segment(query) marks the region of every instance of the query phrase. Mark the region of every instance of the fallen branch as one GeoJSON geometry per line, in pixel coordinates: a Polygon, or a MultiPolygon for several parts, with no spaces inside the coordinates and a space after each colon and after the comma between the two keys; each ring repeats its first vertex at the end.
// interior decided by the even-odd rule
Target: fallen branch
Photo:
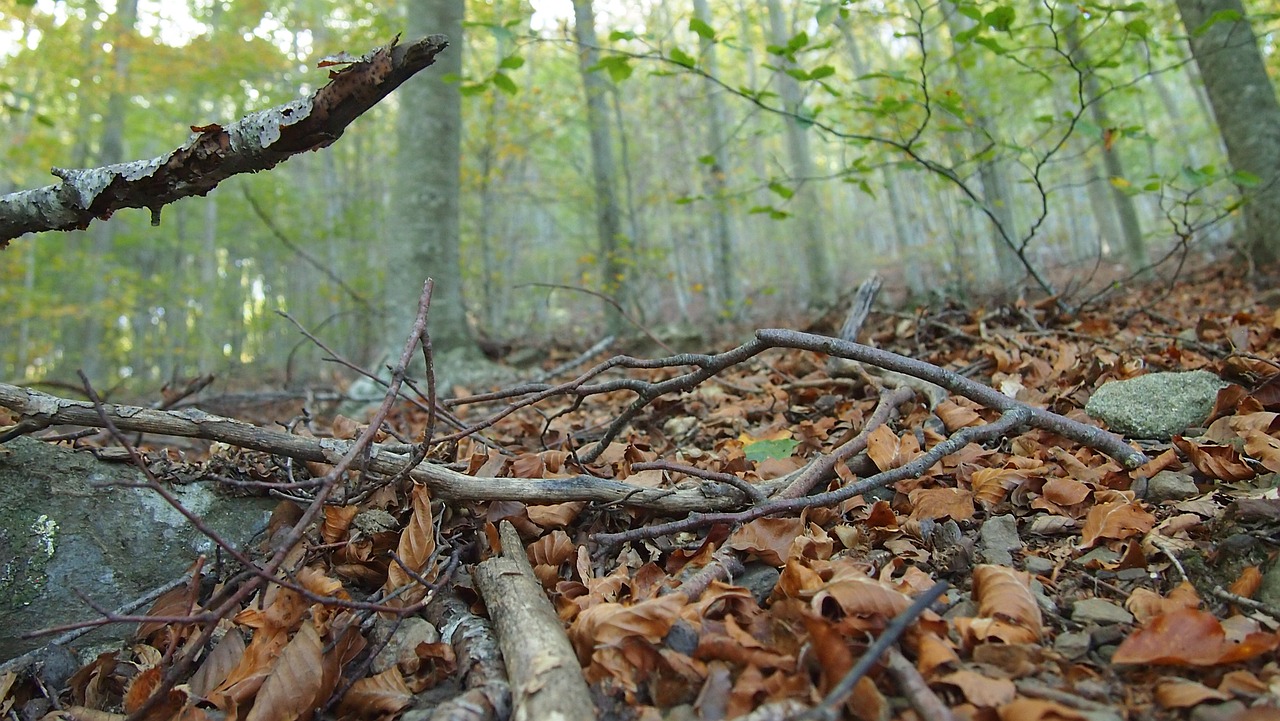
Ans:
{"type": "Polygon", "coordinates": [[[593,721],[596,717],[595,708],[575,652],[556,613],[529,563],[524,546],[510,521],[502,521],[500,529],[502,555],[481,562],[473,571],[473,576],[495,626],[513,695],[514,717],[526,719],[562,719],[566,721],[593,721]]]}
{"type": "Polygon", "coordinates": [[[198,134],[181,147],[164,156],[92,169],[52,169],[61,182],[0,197],[0,249],[24,233],[84,229],[95,219],[105,219],[123,208],[150,208],[153,225],[158,225],[161,207],[188,196],[202,196],[233,175],[267,170],[299,153],[324,148],[336,141],[351,122],[379,102],[406,80],[433,63],[437,55],[449,45],[444,35],[434,35],[405,45],[398,45],[398,38],[331,75],[330,82],[308,97],[249,115],[225,127],[215,124],[192,128],[198,134]]]}
{"type": "MultiPolygon", "coordinates": [[[[587,475],[548,479],[530,479],[469,476],[432,463],[425,463],[412,470],[409,477],[428,486],[434,497],[446,500],[511,500],[544,504],[572,501],[591,501],[645,508],[671,514],[730,509],[740,505],[738,492],[711,482],[700,489],[682,490],[643,487],[587,475]]],[[[105,404],[101,407],[120,430],[206,439],[301,460],[337,464],[353,445],[350,441],[304,437],[263,428],[189,408],[176,411],[162,411],[132,406],[105,404]]],[[[61,398],[12,385],[0,384],[0,405],[40,422],[100,427],[104,426],[92,403],[61,398]]],[[[390,476],[400,473],[411,459],[373,445],[364,463],[365,469],[390,476]]]]}

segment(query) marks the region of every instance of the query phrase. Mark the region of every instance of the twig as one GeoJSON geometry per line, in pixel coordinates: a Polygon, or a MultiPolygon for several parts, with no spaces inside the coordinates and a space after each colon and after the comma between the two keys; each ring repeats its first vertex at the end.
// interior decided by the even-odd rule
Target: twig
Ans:
{"type": "Polygon", "coordinates": [[[919,717],[931,721],[954,721],[955,717],[950,710],[932,690],[916,668],[897,648],[889,647],[886,652],[888,670],[893,676],[899,688],[919,717]]]}
{"type": "Polygon", "coordinates": [[[947,582],[943,581],[936,584],[916,598],[912,604],[894,618],[853,667],[827,695],[820,704],[801,717],[805,721],[833,721],[840,716],[840,710],[858,682],[874,665],[888,648],[894,644],[912,622],[946,591],[949,586],[947,582]]]}

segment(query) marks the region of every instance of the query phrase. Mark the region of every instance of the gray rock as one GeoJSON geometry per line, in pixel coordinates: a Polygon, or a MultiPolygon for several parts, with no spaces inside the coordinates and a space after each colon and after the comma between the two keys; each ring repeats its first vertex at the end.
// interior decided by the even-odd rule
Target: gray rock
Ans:
{"type": "Polygon", "coordinates": [[[1010,552],[1023,550],[1023,545],[1017,533],[1016,519],[1011,515],[1002,515],[990,518],[980,527],[980,552],[985,562],[1005,566],[1012,566],[1014,560],[1010,552]]]}
{"type": "Polygon", "coordinates": [[[759,605],[764,606],[771,595],[780,577],[780,572],[774,567],[758,562],[747,563],[744,573],[732,580],[735,584],[749,590],[759,605]]]}
{"type": "Polygon", "coordinates": [[[1166,470],[1157,473],[1148,480],[1146,499],[1149,503],[1157,504],[1167,501],[1178,501],[1198,495],[1199,490],[1190,475],[1166,470]]]}
{"type": "Polygon", "coordinates": [[[1077,601],[1073,607],[1071,617],[1073,621],[1084,624],[1095,623],[1100,624],[1133,623],[1134,617],[1126,610],[1118,605],[1106,600],[1094,598],[1077,601]]]}
{"type": "Polygon", "coordinates": [[[1023,559],[1024,570],[1034,575],[1043,575],[1051,573],[1055,567],[1053,560],[1038,556],[1028,556],[1023,559]]]}
{"type": "MultiPolygon", "coordinates": [[[[127,487],[146,481],[140,472],[126,464],[100,462],[87,452],[76,452],[29,438],[18,438],[0,447],[0,660],[11,658],[50,640],[22,640],[18,637],[31,631],[98,617],[75,594],[76,589],[107,609],[115,609],[180,576],[201,553],[214,555],[214,543],[193,528],[184,517],[150,489],[127,487]]],[[[247,542],[264,524],[275,502],[269,499],[221,497],[206,483],[170,487],[186,508],[200,516],[209,527],[233,544],[247,542]]],[[[126,636],[136,629],[130,625],[109,627],[78,640],[78,646],[126,636]]]]}
{"type": "Polygon", "coordinates": [[[1231,700],[1221,703],[1200,703],[1192,709],[1189,717],[1191,721],[1227,721],[1236,717],[1245,711],[1246,707],[1241,701],[1231,700]]]}
{"type": "Polygon", "coordinates": [[[1100,546],[1091,550],[1087,553],[1074,560],[1072,563],[1078,566],[1087,567],[1094,561],[1104,565],[1114,563],[1118,561],[1120,557],[1119,553],[1103,546],[1100,546]]]}
{"type": "Polygon", "coordinates": [[[1054,642],[1054,649],[1064,657],[1071,660],[1077,660],[1084,657],[1088,653],[1091,643],[1090,635],[1085,632],[1066,632],[1058,635],[1054,642]]]}
{"type": "Polygon", "coordinates": [[[1105,383],[1095,391],[1086,404],[1085,410],[1091,417],[1104,421],[1111,430],[1134,438],[1165,440],[1203,422],[1212,410],[1217,392],[1228,384],[1208,371],[1192,371],[1183,373],[1152,373],[1127,380],[1105,383]]]}

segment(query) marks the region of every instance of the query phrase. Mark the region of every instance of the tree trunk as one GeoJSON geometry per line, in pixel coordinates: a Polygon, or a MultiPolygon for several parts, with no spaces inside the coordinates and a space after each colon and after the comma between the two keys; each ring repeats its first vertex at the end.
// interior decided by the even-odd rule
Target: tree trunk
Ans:
{"type": "Polygon", "coordinates": [[[441,54],[432,70],[408,81],[398,90],[397,145],[390,225],[393,232],[387,259],[388,274],[385,295],[388,305],[383,348],[397,352],[409,334],[425,279],[429,276],[435,280],[429,328],[435,351],[480,356],[467,322],[460,262],[460,210],[461,95],[458,84],[443,78],[462,73],[464,0],[412,0],[407,3],[406,35],[412,39],[439,32],[447,35],[451,46],[441,54]]]}
{"type": "MultiPolygon", "coordinates": [[[[1017,242],[1019,238],[1005,164],[996,153],[985,153],[983,159],[978,162],[979,175],[982,185],[983,204],[990,210],[996,225],[990,237],[990,244],[996,259],[1000,280],[1007,285],[1021,277],[1024,269],[1015,249],[1010,245],[1017,242]]],[[[980,91],[960,61],[954,65],[957,78],[968,99],[967,105],[973,116],[972,144],[974,153],[982,153],[992,141],[987,133],[991,123],[982,109],[986,99],[978,97],[980,91]]],[[[946,17],[952,40],[953,55],[959,55],[961,49],[953,39],[967,28],[971,21],[952,10],[946,17]]],[[[976,68],[980,74],[983,68],[978,64],[976,68]]]]}
{"type": "MultiPolygon", "coordinates": [[[[1126,193],[1117,181],[1125,179],[1126,174],[1118,143],[1104,141],[1102,149],[1103,158],[1109,181],[1111,200],[1118,218],[1123,237],[1127,268],[1134,273],[1147,265],[1148,259],[1143,233],[1132,196],[1126,193]]],[[[1094,124],[1104,132],[1114,128],[1106,109],[1096,74],[1087,52],[1081,45],[1079,27],[1080,18],[1070,18],[1065,28],[1065,36],[1071,48],[1077,67],[1082,68],[1084,92],[1094,124]]]]}
{"type": "MultiPolygon", "coordinates": [[[[790,63],[780,56],[777,60],[779,70],[775,76],[784,108],[790,113],[785,120],[785,136],[796,186],[792,200],[795,204],[797,221],[800,226],[800,242],[809,284],[808,297],[811,306],[821,307],[832,299],[832,280],[831,267],[816,189],[813,185],[816,176],[807,130],[795,115],[803,112],[803,97],[797,80],[785,72],[790,63]]],[[[770,40],[774,45],[786,46],[790,38],[789,25],[783,13],[780,0],[767,0],[770,26],[770,40]]]]}
{"type": "MultiPolygon", "coordinates": [[[[573,0],[575,16],[574,35],[579,47],[579,63],[586,99],[587,121],[590,137],[595,197],[599,254],[598,262],[601,270],[601,291],[612,296],[620,304],[625,304],[627,285],[625,257],[627,243],[621,231],[620,209],[616,192],[616,174],[612,137],[605,97],[608,91],[605,80],[597,70],[591,70],[600,61],[594,25],[594,13],[591,0],[573,0]]],[[[604,308],[607,330],[611,335],[622,331],[623,320],[614,307],[606,301],[604,308]]]]}
{"type": "Polygon", "coordinates": [[[1254,187],[1241,187],[1244,196],[1245,246],[1253,262],[1260,266],[1275,266],[1280,257],[1280,179],[1280,106],[1241,0],[1178,0],[1177,4],[1191,43],[1192,52],[1198,66],[1233,169],[1257,176],[1259,183],[1254,187]],[[1201,27],[1216,15],[1220,19],[1207,28],[1201,27]]]}
{"type": "MultiPolygon", "coordinates": [[[[95,269],[86,310],[87,315],[83,337],[79,367],[94,385],[106,385],[102,375],[108,367],[104,354],[108,329],[112,322],[107,300],[107,276],[103,271],[111,254],[117,225],[111,222],[99,222],[90,229],[91,245],[91,267],[95,269]]],[[[128,76],[131,57],[130,42],[137,16],[137,0],[124,0],[117,9],[113,50],[113,66],[109,78],[110,87],[104,116],[101,143],[96,161],[100,166],[124,161],[124,128],[128,104],[128,76]]]]}
{"type": "MultiPolygon", "coordinates": [[[[713,161],[707,168],[706,186],[708,195],[712,198],[712,230],[717,310],[732,315],[737,309],[737,285],[735,274],[734,243],[725,193],[729,159],[725,143],[725,111],[721,88],[709,80],[705,84],[708,95],[707,141],[713,161]]],[[[716,42],[709,38],[701,38],[701,64],[710,77],[718,77],[717,51],[716,42]]],[[[694,16],[709,26],[713,23],[707,0],[694,0],[694,16]]]]}

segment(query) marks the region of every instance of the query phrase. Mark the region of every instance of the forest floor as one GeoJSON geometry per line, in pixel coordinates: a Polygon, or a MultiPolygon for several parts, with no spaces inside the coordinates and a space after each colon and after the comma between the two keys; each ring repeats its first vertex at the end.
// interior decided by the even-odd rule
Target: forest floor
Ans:
{"type": "MultiPolygon", "coordinates": [[[[254,576],[226,574],[197,593],[184,586],[157,602],[134,642],[110,660],[88,663],[62,694],[64,707],[94,707],[98,718],[139,710],[165,676],[180,685],[147,711],[148,717],[225,718],[352,718],[504,718],[513,692],[518,708],[572,710],[583,680],[594,715],[619,719],[824,718],[891,719],[1280,719],[1280,617],[1271,566],[1280,545],[1280,294],[1254,291],[1233,267],[1217,265],[1190,273],[1176,284],[1116,293],[1105,305],[1066,320],[1048,303],[871,314],[860,337],[868,344],[950,370],[1035,408],[1094,425],[1082,408],[1100,385],[1157,371],[1209,370],[1227,382],[1209,418],[1168,441],[1124,439],[1150,461],[1133,469],[1089,444],[1024,424],[984,439],[980,431],[1007,411],[955,395],[937,396],[890,373],[838,363],[812,350],[771,349],[633,406],[637,389],[680,379],[695,364],[624,364],[582,383],[561,384],[578,370],[498,399],[448,405],[463,425],[486,422],[484,430],[432,446],[426,463],[458,474],[388,481],[371,470],[347,474],[329,491],[344,500],[303,519],[302,504],[283,501],[270,528],[281,567],[267,572],[288,581],[189,624],[254,576]],[[550,631],[519,615],[536,607],[511,580],[527,568],[558,622],[550,631]],[[840,490],[876,477],[893,481],[851,497],[840,490]],[[933,463],[927,453],[965,430],[950,454],[933,463]],[[943,591],[927,609],[912,608],[914,598],[943,591]],[[302,538],[282,552],[278,541],[295,527],[302,538]],[[515,563],[495,577],[491,566],[502,558],[515,563]],[[886,650],[871,644],[906,629],[886,650]],[[500,645],[508,671],[491,669],[500,645]],[[817,487],[785,490],[803,476],[817,487]],[[428,617],[440,633],[409,621],[428,617]],[[492,480],[472,486],[458,475],[492,480]],[[413,612],[394,621],[396,605],[413,612]]],[[[233,467],[304,502],[318,492],[263,454],[247,452],[203,461],[233,467]]],[[[430,423],[425,406],[403,404],[387,420],[408,449],[430,423]]],[[[361,427],[341,417],[311,432],[350,440],[361,427]]],[[[0,692],[7,713],[23,686],[12,678],[0,692]]],[[[307,469],[320,479],[333,467],[312,462],[307,469]]]]}

